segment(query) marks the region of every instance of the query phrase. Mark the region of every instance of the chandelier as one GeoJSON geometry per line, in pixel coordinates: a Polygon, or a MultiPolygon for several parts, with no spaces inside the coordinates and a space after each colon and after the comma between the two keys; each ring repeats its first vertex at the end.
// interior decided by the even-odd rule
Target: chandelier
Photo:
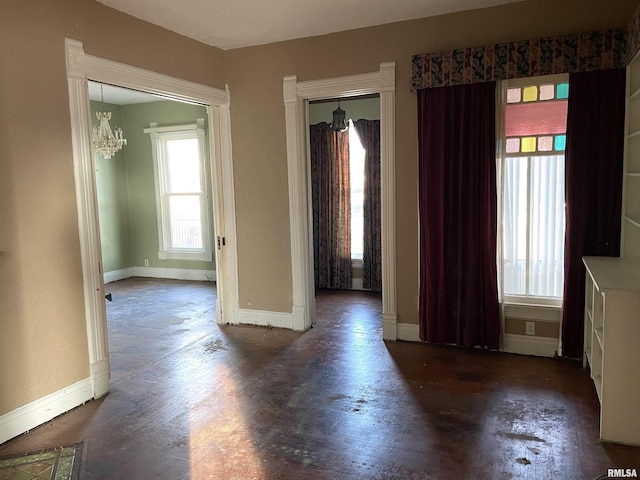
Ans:
{"type": "Polygon", "coordinates": [[[100,123],[98,127],[94,126],[93,131],[92,145],[97,153],[103,156],[104,159],[109,159],[126,144],[127,146],[127,140],[123,138],[123,134],[122,129],[118,127],[113,132],[109,124],[111,117],[111,112],[104,112],[103,86],[101,84],[101,100],[103,107],[103,111],[96,112],[96,116],[100,123]]]}
{"type": "Polygon", "coordinates": [[[338,132],[345,132],[348,128],[348,123],[345,117],[346,112],[340,108],[340,104],[338,101],[338,106],[336,110],[333,111],[333,119],[331,125],[331,129],[338,132]]]}

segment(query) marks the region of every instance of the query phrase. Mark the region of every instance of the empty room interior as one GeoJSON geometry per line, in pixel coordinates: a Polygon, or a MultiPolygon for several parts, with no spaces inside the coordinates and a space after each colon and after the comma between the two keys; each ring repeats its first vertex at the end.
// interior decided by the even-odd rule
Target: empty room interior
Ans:
{"type": "Polygon", "coordinates": [[[21,479],[524,479],[557,478],[572,480],[638,477],[640,466],[640,126],[640,5],[637,0],[530,0],[287,2],[72,0],[11,0],[0,3],[0,342],[0,480],[21,479]]]}

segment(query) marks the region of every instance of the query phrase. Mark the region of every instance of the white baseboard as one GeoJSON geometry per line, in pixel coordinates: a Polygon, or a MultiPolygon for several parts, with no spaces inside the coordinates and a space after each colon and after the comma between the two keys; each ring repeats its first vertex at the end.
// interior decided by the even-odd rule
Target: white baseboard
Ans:
{"type": "Polygon", "coordinates": [[[383,313],[382,315],[383,337],[384,340],[390,340],[394,341],[397,340],[397,319],[396,315],[391,315],[383,313]]]}
{"type": "Polygon", "coordinates": [[[554,357],[558,351],[559,345],[557,338],[551,338],[531,336],[512,334],[504,334],[503,345],[502,351],[512,353],[548,357],[554,357]]]}
{"type": "Polygon", "coordinates": [[[133,267],[129,267],[123,269],[107,272],[104,273],[104,283],[107,284],[116,281],[132,277],[134,271],[133,267]]]}
{"type": "Polygon", "coordinates": [[[137,266],[110,272],[105,272],[104,279],[105,284],[115,281],[135,276],[140,277],[160,278],[184,280],[199,281],[216,281],[216,270],[210,270],[185,269],[171,268],[147,267],[139,267],[137,266]]]}
{"type": "Polygon", "coordinates": [[[400,340],[417,342],[421,342],[420,335],[420,328],[418,324],[398,323],[397,326],[397,339],[400,340]]]}
{"type": "Polygon", "coordinates": [[[243,309],[239,309],[239,324],[245,324],[263,326],[279,328],[294,329],[293,320],[293,315],[290,313],[243,309]]]}
{"type": "Polygon", "coordinates": [[[109,392],[110,382],[110,368],[109,359],[106,358],[90,365],[91,378],[93,386],[94,398],[99,398],[105,395],[109,392]]]}
{"type": "MultiPolygon", "coordinates": [[[[558,339],[542,337],[508,334],[504,334],[503,345],[502,351],[512,353],[548,357],[552,358],[557,354],[558,348],[558,339]]],[[[385,323],[383,318],[383,338],[389,340],[400,340],[417,342],[421,342],[420,337],[420,329],[418,324],[398,323],[395,326],[395,339],[392,335],[393,326],[389,325],[387,330],[385,327],[385,323]]]]}
{"type": "Polygon", "coordinates": [[[86,402],[93,398],[92,383],[90,377],[76,383],[5,414],[0,417],[0,444],[32,429],[86,402]]]}
{"type": "MultiPolygon", "coordinates": [[[[306,309],[302,306],[298,305],[293,305],[292,310],[291,317],[291,321],[293,330],[300,331],[306,331],[309,327],[306,321],[305,317],[305,313],[306,309]]],[[[316,320],[312,320],[314,324],[316,320]]]]}

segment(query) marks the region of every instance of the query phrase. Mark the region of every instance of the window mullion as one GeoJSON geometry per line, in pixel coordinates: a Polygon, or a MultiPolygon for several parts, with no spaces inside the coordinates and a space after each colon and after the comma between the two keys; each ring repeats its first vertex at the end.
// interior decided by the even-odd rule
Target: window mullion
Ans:
{"type": "Polygon", "coordinates": [[[530,231],[531,231],[530,223],[531,219],[531,184],[532,180],[531,175],[531,158],[530,155],[527,159],[527,170],[526,174],[527,180],[527,188],[526,199],[527,203],[526,208],[526,224],[525,243],[526,247],[525,276],[525,295],[529,296],[531,294],[530,289],[530,271],[531,249],[530,231]]]}

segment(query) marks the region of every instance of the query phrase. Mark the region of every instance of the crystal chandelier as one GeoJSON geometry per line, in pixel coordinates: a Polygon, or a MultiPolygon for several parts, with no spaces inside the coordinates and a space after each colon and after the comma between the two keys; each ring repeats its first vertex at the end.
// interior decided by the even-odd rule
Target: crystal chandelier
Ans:
{"type": "Polygon", "coordinates": [[[101,84],[101,99],[103,106],[103,112],[96,112],[96,116],[100,123],[99,127],[93,126],[93,132],[92,145],[97,153],[103,156],[104,159],[109,159],[126,144],[127,146],[127,140],[123,138],[123,134],[122,129],[118,127],[113,132],[109,124],[111,117],[111,112],[104,112],[103,86],[101,84]]]}

